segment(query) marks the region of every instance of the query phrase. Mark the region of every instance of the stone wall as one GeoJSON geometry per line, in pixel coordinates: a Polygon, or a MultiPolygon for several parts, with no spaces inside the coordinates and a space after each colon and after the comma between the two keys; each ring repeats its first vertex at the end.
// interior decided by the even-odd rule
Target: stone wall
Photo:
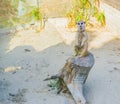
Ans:
{"type": "Polygon", "coordinates": [[[102,2],[101,4],[101,8],[104,12],[106,17],[106,27],[112,32],[116,34],[120,35],[120,11],[119,10],[114,8],[111,6],[107,4],[102,2]]]}
{"type": "Polygon", "coordinates": [[[118,0],[102,0],[103,2],[119,10],[120,10],[120,1],[118,0]]]}

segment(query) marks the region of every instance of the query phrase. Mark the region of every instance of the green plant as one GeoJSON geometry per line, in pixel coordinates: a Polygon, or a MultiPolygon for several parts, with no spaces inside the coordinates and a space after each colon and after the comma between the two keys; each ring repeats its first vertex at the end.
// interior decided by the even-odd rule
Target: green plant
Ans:
{"type": "Polygon", "coordinates": [[[48,87],[51,87],[53,89],[59,89],[59,85],[60,87],[59,83],[60,84],[58,79],[57,79],[53,81],[50,81],[49,85],[48,83],[48,87]]]}
{"type": "MultiPolygon", "coordinates": [[[[58,95],[60,92],[66,93],[69,93],[70,95],[70,93],[67,87],[62,78],[58,77],[60,78],[55,79],[57,78],[51,80],[53,81],[50,81],[50,84],[49,82],[48,87],[52,87],[50,88],[54,90],[55,89],[59,90],[57,91],[58,95]]],[[[50,80],[52,79],[48,79],[46,80],[50,80]]]]}
{"type": "Polygon", "coordinates": [[[29,22],[33,20],[34,20],[34,23],[36,21],[39,25],[40,23],[40,28],[42,28],[42,21],[43,17],[41,11],[40,5],[39,4],[39,0],[35,0],[37,1],[37,6],[31,6],[26,2],[25,1],[25,0],[24,1],[25,5],[24,4],[25,8],[24,6],[23,10],[26,9],[24,15],[20,16],[19,18],[19,22],[24,24],[25,23],[29,22]]]}
{"type": "Polygon", "coordinates": [[[92,2],[89,0],[75,0],[72,5],[72,7],[66,14],[66,15],[68,19],[68,27],[70,28],[75,27],[77,21],[82,20],[83,20],[88,24],[91,18],[95,18],[103,27],[105,24],[105,16],[103,12],[102,13],[99,7],[100,3],[99,0],[95,0],[92,2]]]}
{"type": "Polygon", "coordinates": [[[36,20],[42,20],[42,14],[40,13],[40,9],[36,7],[32,7],[31,14],[35,21],[36,20]]]}
{"type": "Polygon", "coordinates": [[[34,20],[34,22],[37,22],[38,23],[40,28],[38,30],[42,29],[43,27],[43,21],[42,23],[43,17],[41,11],[40,5],[39,4],[39,0],[36,0],[37,4],[37,6],[33,6],[29,5],[30,4],[25,1],[27,0],[2,0],[2,2],[0,4],[0,9],[1,7],[0,14],[0,24],[2,24],[2,27],[8,27],[15,26],[21,24],[25,24],[30,22],[34,20]],[[18,16],[18,7],[20,2],[21,2],[25,5],[22,6],[24,6],[23,10],[25,10],[25,13],[22,15],[18,16]]]}

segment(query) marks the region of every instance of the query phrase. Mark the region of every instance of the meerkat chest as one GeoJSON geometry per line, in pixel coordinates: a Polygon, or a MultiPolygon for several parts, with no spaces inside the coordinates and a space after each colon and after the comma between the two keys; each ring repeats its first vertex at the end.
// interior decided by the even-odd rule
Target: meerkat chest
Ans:
{"type": "Polygon", "coordinates": [[[83,41],[81,40],[85,37],[85,33],[81,32],[80,32],[78,36],[78,40],[83,41]]]}

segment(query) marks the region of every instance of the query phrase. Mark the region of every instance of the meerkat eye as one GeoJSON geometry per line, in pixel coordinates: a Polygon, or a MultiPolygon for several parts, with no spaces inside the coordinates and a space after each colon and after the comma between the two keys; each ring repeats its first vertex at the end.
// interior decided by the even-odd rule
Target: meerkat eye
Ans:
{"type": "Polygon", "coordinates": [[[80,23],[76,23],[79,25],[80,25],[80,23]]]}
{"type": "Polygon", "coordinates": [[[83,25],[83,22],[80,24],[83,25]]]}

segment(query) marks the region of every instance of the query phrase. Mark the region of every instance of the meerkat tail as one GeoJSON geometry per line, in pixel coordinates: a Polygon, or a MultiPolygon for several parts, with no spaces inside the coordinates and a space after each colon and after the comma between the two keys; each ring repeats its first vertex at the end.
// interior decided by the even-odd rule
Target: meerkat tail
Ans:
{"type": "Polygon", "coordinates": [[[56,79],[61,77],[59,75],[55,75],[53,76],[52,76],[48,78],[44,79],[44,81],[56,79]]]}

